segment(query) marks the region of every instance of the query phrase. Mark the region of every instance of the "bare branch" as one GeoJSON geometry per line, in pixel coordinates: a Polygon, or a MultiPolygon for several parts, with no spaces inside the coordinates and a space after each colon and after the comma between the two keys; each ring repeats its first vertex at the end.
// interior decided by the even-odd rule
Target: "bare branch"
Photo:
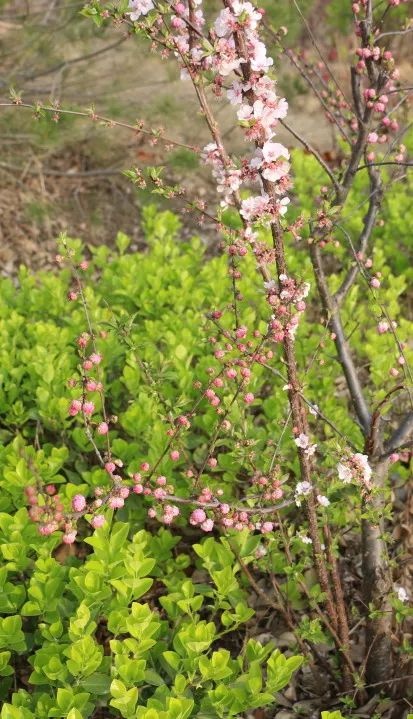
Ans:
{"type": "Polygon", "coordinates": [[[411,437],[413,433],[413,412],[409,412],[404,418],[399,426],[394,432],[392,436],[384,446],[385,456],[389,455],[406,444],[406,443],[411,437]]]}
{"type": "Polygon", "coordinates": [[[345,337],[337,304],[328,287],[327,280],[325,275],[319,245],[313,244],[310,249],[310,253],[316,278],[318,288],[322,302],[325,314],[335,335],[335,342],[339,360],[344,372],[352,401],[356,415],[365,435],[369,432],[370,424],[370,415],[359,378],[358,373],[353,361],[347,341],[345,337]]]}
{"type": "MultiPolygon", "coordinates": [[[[381,204],[382,198],[382,181],[379,173],[371,168],[369,168],[371,194],[370,195],[368,211],[363,221],[363,229],[358,242],[358,246],[356,252],[356,260],[358,253],[363,253],[365,252],[372,233],[381,204]]],[[[359,269],[357,261],[349,270],[339,289],[336,293],[334,297],[337,307],[341,305],[351,288],[357,276],[359,269]]]]}
{"type": "Polygon", "coordinates": [[[289,125],[285,120],[279,120],[280,124],[287,129],[288,132],[304,146],[307,151],[311,153],[330,178],[337,193],[340,191],[340,186],[328,164],[324,160],[315,148],[289,125]]]}

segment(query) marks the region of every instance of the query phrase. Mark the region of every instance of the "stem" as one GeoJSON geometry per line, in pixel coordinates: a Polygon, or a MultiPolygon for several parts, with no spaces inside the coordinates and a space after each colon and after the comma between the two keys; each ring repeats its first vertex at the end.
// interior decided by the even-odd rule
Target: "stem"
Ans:
{"type": "MultiPolygon", "coordinates": [[[[366,518],[362,520],[362,554],[363,588],[364,601],[369,610],[366,629],[366,650],[368,654],[366,665],[366,677],[368,684],[386,683],[393,675],[392,642],[392,610],[389,598],[392,587],[391,575],[386,554],[387,547],[383,538],[384,524],[383,518],[375,524],[366,518]]],[[[368,503],[364,502],[363,512],[374,510],[382,515],[383,507],[383,492],[389,468],[389,459],[376,462],[371,461],[373,470],[374,484],[378,491],[368,503]]]]}

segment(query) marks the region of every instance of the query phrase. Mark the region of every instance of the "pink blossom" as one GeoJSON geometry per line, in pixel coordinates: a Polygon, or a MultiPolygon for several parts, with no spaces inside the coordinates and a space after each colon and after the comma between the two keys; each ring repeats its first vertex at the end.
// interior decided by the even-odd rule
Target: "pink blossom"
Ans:
{"type": "Polygon", "coordinates": [[[277,161],[281,156],[288,160],[290,156],[288,149],[280,143],[268,141],[264,143],[262,149],[262,153],[264,161],[268,163],[272,163],[277,161]]]}
{"type": "Polygon", "coordinates": [[[98,363],[99,365],[102,360],[102,356],[98,353],[92,353],[89,358],[92,363],[97,365],[98,363]]]}
{"type": "Polygon", "coordinates": [[[240,339],[246,337],[248,331],[246,326],[241,326],[237,328],[235,333],[236,337],[240,339]]]}
{"type": "Polygon", "coordinates": [[[154,7],[152,0],[129,0],[129,12],[127,13],[132,21],[135,21],[139,19],[141,15],[145,15],[149,13],[154,7]]]}
{"type": "Polygon", "coordinates": [[[387,332],[390,328],[390,326],[388,322],[386,321],[380,321],[377,326],[377,329],[379,334],[383,334],[387,332]]]}
{"type": "Polygon", "coordinates": [[[249,392],[245,395],[244,396],[244,401],[246,404],[250,404],[254,402],[255,397],[254,394],[249,392]]]}
{"type": "Polygon", "coordinates": [[[269,521],[266,521],[262,523],[261,528],[261,532],[263,533],[267,533],[273,531],[273,523],[269,521]]]}
{"type": "Polygon", "coordinates": [[[82,402],[79,400],[72,400],[69,407],[69,415],[71,416],[75,416],[79,413],[82,408],[82,402]]]}
{"type": "Polygon", "coordinates": [[[63,543],[69,545],[74,543],[77,535],[76,529],[65,533],[62,538],[63,543]]]}
{"type": "Polygon", "coordinates": [[[92,518],[91,522],[92,526],[96,529],[102,527],[105,523],[105,519],[104,515],[96,515],[92,518]]]}
{"type": "Polygon", "coordinates": [[[242,103],[243,92],[243,88],[240,82],[234,81],[231,86],[227,91],[227,97],[232,105],[237,105],[242,103]]]}
{"type": "Polygon", "coordinates": [[[214,522],[212,519],[208,518],[209,519],[204,519],[206,520],[202,522],[201,527],[204,530],[202,531],[208,532],[212,531],[212,530],[214,526],[214,522]]]}
{"type": "Polygon", "coordinates": [[[90,401],[85,401],[82,406],[82,410],[85,415],[92,415],[95,409],[95,407],[94,403],[90,401]]]}
{"type": "Polygon", "coordinates": [[[124,505],[124,499],[118,496],[114,496],[109,498],[108,502],[108,506],[112,509],[118,509],[123,507],[124,505]]]}
{"type": "Polygon", "coordinates": [[[154,495],[155,499],[162,500],[166,495],[166,491],[161,487],[157,487],[153,492],[153,497],[154,495]]]}
{"type": "Polygon", "coordinates": [[[107,423],[106,422],[102,422],[98,425],[97,430],[98,434],[101,435],[106,435],[108,432],[109,431],[109,427],[107,423]]]}
{"type": "Polygon", "coordinates": [[[204,510],[200,508],[197,508],[191,513],[189,521],[191,525],[203,524],[202,523],[207,520],[207,516],[204,510]]]}
{"type": "Polygon", "coordinates": [[[172,450],[170,453],[170,459],[173,461],[178,461],[180,457],[180,452],[177,450],[172,450]]]}
{"type": "Polygon", "coordinates": [[[297,447],[298,447],[302,449],[307,449],[309,446],[309,439],[307,435],[303,433],[302,433],[294,440],[297,447]]]}
{"type": "Polygon", "coordinates": [[[86,505],[86,501],[85,497],[81,494],[76,494],[72,499],[72,507],[75,512],[81,512],[85,509],[86,505]]]}
{"type": "Polygon", "coordinates": [[[254,197],[250,197],[242,201],[240,213],[246,221],[256,220],[257,218],[262,216],[269,212],[270,206],[270,197],[266,194],[254,197]]]}

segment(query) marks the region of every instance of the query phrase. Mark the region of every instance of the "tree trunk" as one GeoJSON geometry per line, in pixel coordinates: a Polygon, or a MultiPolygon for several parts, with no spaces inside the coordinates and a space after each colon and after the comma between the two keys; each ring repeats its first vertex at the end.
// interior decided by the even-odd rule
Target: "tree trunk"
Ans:
{"type": "MultiPolygon", "coordinates": [[[[367,614],[366,629],[366,678],[367,684],[375,684],[382,681],[384,689],[385,682],[391,679],[393,675],[392,643],[391,639],[392,611],[389,599],[389,594],[392,590],[392,574],[387,555],[386,544],[383,540],[384,520],[380,520],[378,524],[373,524],[365,518],[362,522],[362,549],[363,591],[367,614]]],[[[373,471],[372,480],[375,488],[384,490],[389,468],[389,461],[376,462],[370,460],[373,471]]],[[[381,492],[371,500],[364,503],[364,511],[376,510],[381,517],[384,512],[385,501],[384,494],[381,492]]],[[[376,685],[374,691],[381,690],[376,685]]]]}

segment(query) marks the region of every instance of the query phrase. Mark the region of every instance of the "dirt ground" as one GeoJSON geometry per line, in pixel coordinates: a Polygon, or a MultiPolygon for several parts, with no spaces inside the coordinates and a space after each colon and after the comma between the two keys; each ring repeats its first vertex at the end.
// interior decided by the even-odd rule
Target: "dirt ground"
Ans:
{"type": "MultiPolygon", "coordinates": [[[[55,253],[56,237],[63,230],[92,244],[112,243],[119,230],[129,234],[135,248],[141,243],[140,210],[142,204],[153,200],[153,196],[137,191],[122,174],[122,170],[150,165],[169,164],[168,177],[191,187],[191,195],[216,202],[211,178],[184,152],[174,152],[166,159],[161,145],[153,147],[146,137],[119,128],[105,129],[89,119],[62,116],[58,124],[46,118],[36,120],[30,110],[1,107],[1,103],[10,102],[10,87],[21,93],[24,102],[49,104],[56,100],[62,108],[97,113],[115,120],[133,124],[142,119],[147,129],[164,127],[167,135],[176,141],[201,146],[210,140],[204,121],[199,114],[191,82],[180,80],[172,60],[163,61],[137,38],[126,36],[122,27],[96,30],[90,20],[80,16],[83,0],[5,0],[0,7],[0,274],[13,275],[22,263],[35,269],[49,265],[55,253]]],[[[274,57],[280,95],[286,95],[290,105],[288,124],[320,152],[335,153],[333,135],[320,104],[283,54],[274,57]]],[[[345,93],[349,92],[348,62],[354,50],[349,40],[339,33],[324,33],[322,19],[327,1],[319,0],[311,4],[312,11],[307,19],[338,82],[345,93]]],[[[229,148],[235,153],[243,148],[242,137],[236,126],[234,108],[225,101],[216,101],[213,106],[229,148]]],[[[306,30],[297,36],[297,47],[309,61],[319,61],[306,30]]],[[[297,146],[297,141],[280,126],[279,140],[289,147],[297,146]]],[[[206,242],[216,241],[214,228],[206,225],[201,232],[206,242]]],[[[408,39],[398,38],[399,55],[410,54],[408,39]]],[[[184,234],[193,233],[194,221],[187,215],[183,215],[184,234]]],[[[402,74],[409,78],[410,69],[407,62],[402,74]]],[[[179,212],[181,205],[175,203],[174,208],[179,212]]]]}
{"type": "MultiPolygon", "coordinates": [[[[117,128],[105,129],[88,119],[62,119],[57,125],[49,119],[35,120],[31,111],[15,108],[0,108],[0,272],[4,275],[15,274],[21,263],[36,269],[49,265],[55,253],[56,238],[61,230],[93,244],[112,243],[119,229],[131,236],[134,248],[142,241],[139,209],[143,202],[153,201],[152,197],[136,191],[122,174],[125,169],[166,163],[162,146],[153,147],[145,137],[117,128]]],[[[62,108],[86,111],[93,106],[96,112],[116,120],[134,124],[137,119],[143,119],[147,128],[163,127],[170,138],[181,142],[201,146],[210,140],[205,124],[199,115],[191,83],[180,80],[172,62],[162,61],[134,38],[124,39],[120,31],[112,30],[103,37],[89,36],[82,24],[77,36],[64,43],[50,17],[39,29],[40,10],[46,8],[42,0],[35,0],[33,7],[38,9],[30,23],[19,14],[20,3],[8,3],[0,18],[0,53],[3,57],[2,102],[8,102],[8,88],[13,87],[22,93],[23,101],[50,104],[50,98],[58,99],[62,108]],[[7,12],[8,5],[14,6],[15,13],[7,12]]],[[[291,108],[288,122],[319,150],[332,149],[332,131],[320,110],[317,99],[310,99],[305,89],[287,67],[284,60],[283,83],[279,92],[288,95],[291,108]]],[[[213,188],[209,175],[197,167],[185,153],[172,153],[170,178],[191,186],[192,196],[214,200],[213,188]]],[[[229,147],[234,152],[242,149],[242,138],[236,126],[234,108],[224,101],[214,103],[216,114],[229,147]]],[[[281,127],[278,139],[291,147],[298,143],[281,127]]],[[[193,220],[184,215],[184,234],[193,233],[193,220]]],[[[214,241],[214,229],[207,226],[203,229],[206,241],[214,241]]]]}

